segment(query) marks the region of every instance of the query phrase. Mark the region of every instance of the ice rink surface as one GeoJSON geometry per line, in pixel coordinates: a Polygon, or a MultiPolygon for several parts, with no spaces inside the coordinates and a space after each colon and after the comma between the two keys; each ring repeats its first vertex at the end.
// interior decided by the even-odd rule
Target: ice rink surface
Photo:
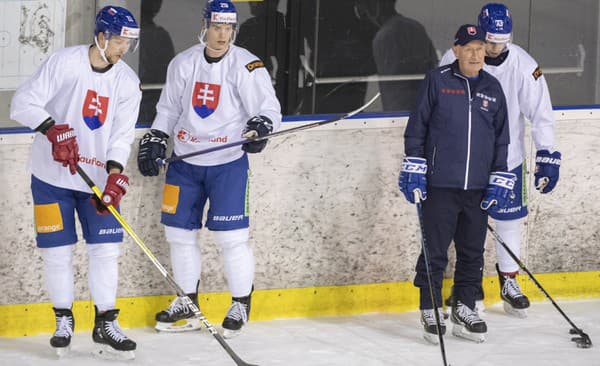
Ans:
{"type": "MultiPolygon", "coordinates": [[[[397,314],[370,314],[353,316],[279,320],[249,323],[241,336],[227,341],[245,362],[261,365],[284,365],[288,366],[313,365],[362,365],[443,365],[439,346],[432,345],[423,340],[417,311],[397,314]]],[[[572,301],[559,301],[558,304],[571,320],[589,335],[594,345],[588,349],[580,349],[570,340],[569,325],[550,302],[533,303],[527,319],[518,319],[505,314],[500,303],[489,307],[484,311],[489,333],[484,343],[478,344],[452,336],[450,328],[445,337],[446,352],[449,366],[516,366],[520,365],[567,366],[600,366],[600,300],[572,301]]],[[[186,365],[211,366],[235,364],[206,329],[194,333],[158,334],[151,328],[126,329],[126,334],[138,343],[136,359],[131,361],[113,361],[97,359],[91,356],[93,345],[89,331],[75,333],[70,355],[58,361],[49,344],[49,335],[14,338],[0,338],[0,365],[70,366],[81,365],[186,365]]]]}

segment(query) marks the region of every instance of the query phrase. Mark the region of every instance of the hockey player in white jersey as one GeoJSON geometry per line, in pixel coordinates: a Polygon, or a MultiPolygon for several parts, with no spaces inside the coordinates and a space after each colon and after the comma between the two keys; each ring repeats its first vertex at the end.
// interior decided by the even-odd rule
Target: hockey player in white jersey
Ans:
{"type": "Polygon", "coordinates": [[[33,141],[31,155],[31,187],[34,204],[36,239],[43,261],[45,285],[55,313],[56,329],[50,342],[60,356],[68,352],[75,327],[75,320],[71,309],[74,299],[73,246],[78,240],[75,227],[75,209],[78,214],[87,248],[89,263],[89,289],[95,305],[95,323],[92,336],[100,354],[133,359],[136,343],[123,333],[116,318],[119,312],[115,307],[118,278],[119,243],[123,241],[123,229],[76,172],[79,165],[103,190],[103,201],[117,208],[128,187],[128,178],[123,173],[134,139],[134,130],[141,98],[139,80],[134,71],[121,60],[125,53],[134,46],[138,38],[139,28],[133,16],[127,9],[108,5],[96,15],[94,44],[69,47],[60,50],[48,57],[29,79],[18,88],[12,100],[10,116],[14,120],[38,132],[33,141]]]}
{"type": "MultiPolygon", "coordinates": [[[[561,159],[561,154],[554,148],[554,128],[555,122],[547,84],[540,68],[535,60],[524,50],[512,42],[512,18],[506,6],[498,3],[490,3],[482,7],[477,23],[486,31],[486,54],[484,70],[490,73],[500,81],[506,97],[509,116],[510,134],[510,142],[508,154],[508,169],[517,176],[514,192],[515,198],[511,206],[505,209],[491,209],[487,211],[495,221],[497,232],[516,256],[520,256],[520,248],[522,221],[528,212],[526,195],[525,138],[526,119],[531,122],[531,132],[536,149],[535,186],[537,190],[544,194],[552,191],[557,184],[561,159]]],[[[527,297],[522,293],[516,280],[519,268],[518,264],[514,261],[500,243],[496,242],[497,264],[496,264],[504,307],[507,313],[520,317],[526,317],[526,310],[530,305],[527,297]]],[[[454,61],[454,56],[450,49],[443,57],[440,64],[448,64],[454,61]]]]}
{"type": "MultiPolygon", "coordinates": [[[[271,83],[270,77],[263,64],[255,55],[233,44],[236,32],[237,14],[235,7],[229,0],[211,0],[206,4],[199,44],[179,53],[168,66],[166,83],[157,106],[157,115],[149,131],[140,142],[138,166],[144,176],[154,176],[160,173],[156,158],[165,159],[168,137],[172,136],[174,143],[173,154],[180,155],[201,150],[250,136],[263,136],[277,130],[281,123],[280,106],[271,83]]],[[[202,226],[203,210],[208,199],[209,207],[205,224],[222,250],[225,275],[232,298],[231,305],[222,324],[225,338],[237,335],[249,318],[254,275],[254,257],[249,245],[248,176],[248,153],[257,153],[263,150],[267,141],[263,140],[170,163],[167,171],[163,194],[161,219],[170,248],[171,261],[176,282],[193,301],[197,303],[197,291],[201,270],[200,250],[197,244],[197,232],[202,226]]],[[[175,298],[170,307],[156,315],[156,329],[164,331],[181,331],[199,329],[199,322],[179,298],[175,298]],[[186,320],[184,325],[177,324],[180,320],[186,320]]]]}

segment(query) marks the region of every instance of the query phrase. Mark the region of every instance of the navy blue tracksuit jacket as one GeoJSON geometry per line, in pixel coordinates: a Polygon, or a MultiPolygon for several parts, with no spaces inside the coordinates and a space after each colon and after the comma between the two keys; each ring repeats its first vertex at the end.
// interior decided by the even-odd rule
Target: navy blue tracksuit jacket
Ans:
{"type": "Polygon", "coordinates": [[[405,152],[406,156],[427,158],[428,167],[427,178],[429,186],[444,188],[483,189],[487,186],[491,171],[507,171],[507,156],[509,140],[509,128],[505,99],[500,83],[490,74],[482,70],[476,83],[475,90],[471,90],[466,78],[458,72],[458,60],[453,63],[429,71],[418,93],[416,108],[411,113],[405,133],[405,152]]]}

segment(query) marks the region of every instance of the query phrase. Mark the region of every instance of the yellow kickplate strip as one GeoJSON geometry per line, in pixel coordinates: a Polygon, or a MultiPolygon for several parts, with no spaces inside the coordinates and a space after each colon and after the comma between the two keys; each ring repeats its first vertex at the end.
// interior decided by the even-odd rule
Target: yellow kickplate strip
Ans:
{"type": "MultiPolygon", "coordinates": [[[[252,301],[251,322],[284,318],[347,315],[377,312],[402,312],[418,309],[419,291],[409,282],[387,283],[286,289],[258,290],[254,292],[252,301]]],[[[55,326],[51,303],[46,303],[29,304],[0,305],[0,336],[15,337],[39,334],[52,334],[55,326]]],[[[600,271],[572,273],[533,274],[544,288],[555,300],[600,298],[600,271]]],[[[155,313],[168,307],[174,295],[125,298],[117,299],[117,308],[121,309],[119,323],[124,328],[153,326],[155,313]]],[[[231,301],[229,293],[202,293],[199,298],[201,311],[214,326],[218,329],[231,301]]],[[[94,314],[92,301],[76,301],[73,307],[77,331],[92,329],[94,314]]],[[[500,301],[499,289],[497,275],[483,278],[486,306],[500,301]]],[[[523,292],[533,301],[543,301],[547,299],[526,274],[521,273],[518,279],[523,292]]],[[[444,299],[450,294],[451,280],[445,280],[443,294],[444,299]]]]}

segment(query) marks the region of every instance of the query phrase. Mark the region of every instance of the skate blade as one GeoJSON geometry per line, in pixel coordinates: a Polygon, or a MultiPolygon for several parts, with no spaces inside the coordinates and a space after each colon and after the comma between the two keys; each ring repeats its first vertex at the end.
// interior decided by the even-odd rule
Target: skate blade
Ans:
{"type": "Polygon", "coordinates": [[[241,334],[241,329],[237,330],[223,329],[223,337],[227,339],[235,338],[241,334]]]}
{"type": "Polygon", "coordinates": [[[135,357],[135,351],[122,351],[116,350],[109,345],[101,344],[96,344],[96,349],[92,353],[95,357],[106,360],[133,360],[135,357]]]}
{"type": "Polygon", "coordinates": [[[527,318],[527,310],[525,309],[517,309],[511,306],[508,302],[504,301],[503,300],[503,305],[504,311],[508,314],[522,319],[527,318]]]}
{"type": "Polygon", "coordinates": [[[162,332],[167,332],[174,333],[192,331],[201,329],[200,321],[196,318],[191,318],[189,319],[185,319],[184,322],[181,321],[173,323],[157,322],[155,326],[155,330],[162,332]]]}
{"type": "Polygon", "coordinates": [[[61,358],[68,357],[68,356],[70,352],[70,344],[69,346],[63,347],[53,347],[55,351],[58,358],[61,358]]]}
{"type": "Polygon", "coordinates": [[[429,332],[423,332],[423,338],[428,342],[434,345],[438,345],[439,343],[439,338],[437,334],[427,333],[429,332]]]}
{"type": "Polygon", "coordinates": [[[462,338],[472,341],[476,343],[483,343],[485,340],[485,334],[483,333],[474,333],[469,331],[463,326],[459,324],[454,324],[452,332],[453,335],[462,338]]]}

